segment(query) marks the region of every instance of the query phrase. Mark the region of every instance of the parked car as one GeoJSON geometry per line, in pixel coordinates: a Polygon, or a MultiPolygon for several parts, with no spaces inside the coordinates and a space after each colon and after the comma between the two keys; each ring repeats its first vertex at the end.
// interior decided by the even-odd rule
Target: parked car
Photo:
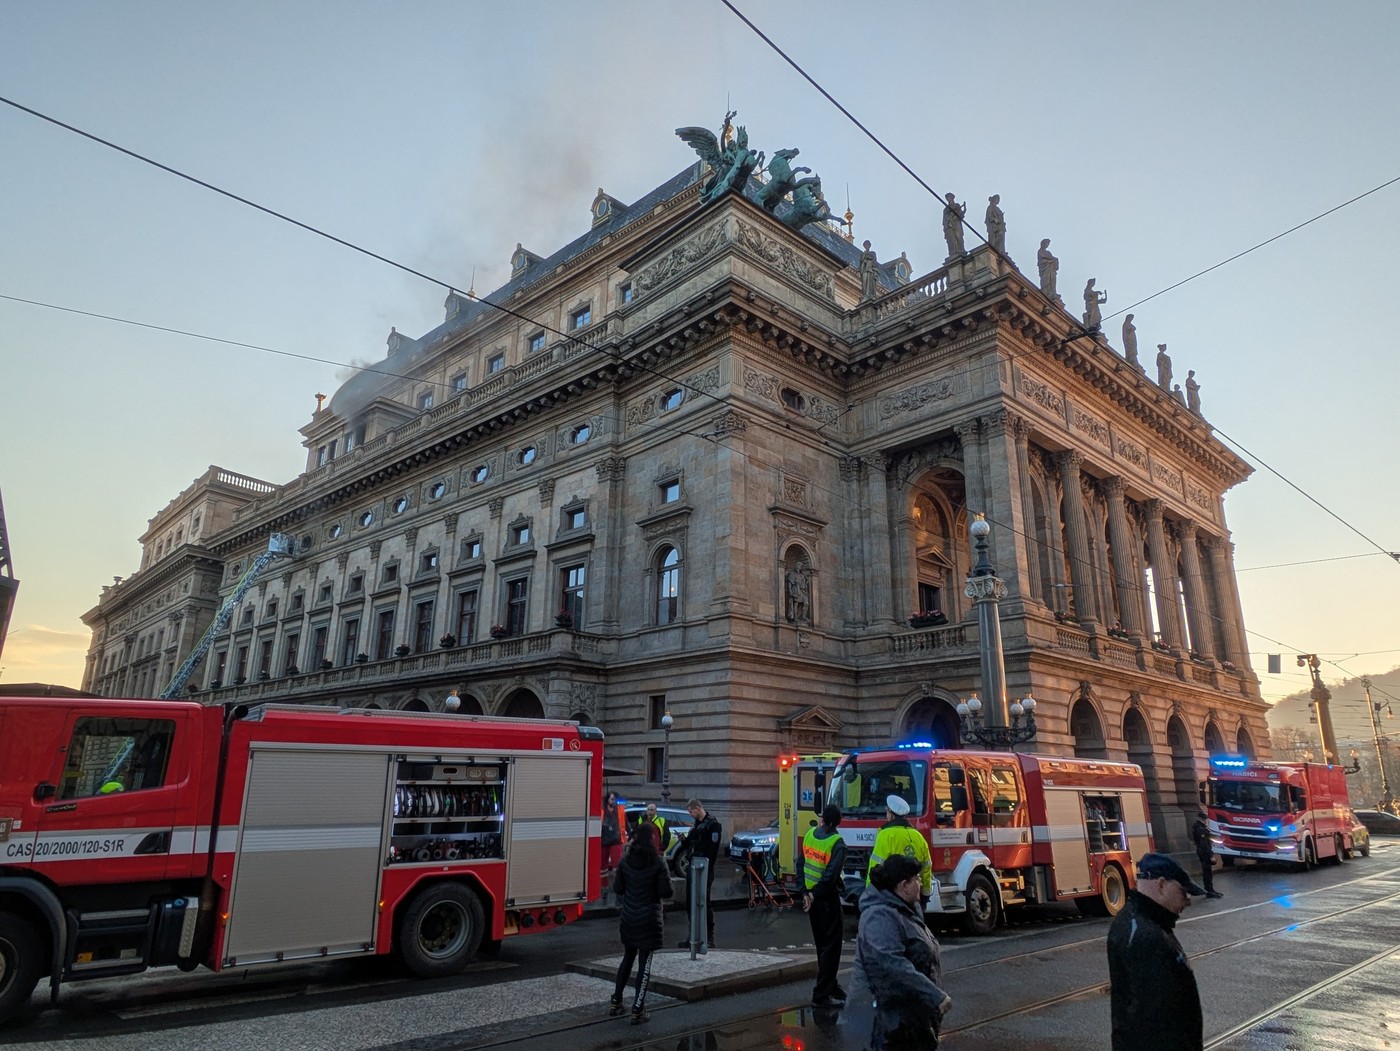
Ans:
{"type": "Polygon", "coordinates": [[[1354,812],[1357,818],[1368,830],[1372,835],[1387,836],[1400,835],[1400,817],[1382,811],[1372,810],[1358,810],[1354,812]]]}
{"type": "Polygon", "coordinates": [[[1365,825],[1361,823],[1359,818],[1353,815],[1352,839],[1353,843],[1353,856],[1358,854],[1363,857],[1370,857],[1370,832],[1365,825]]]}
{"type": "Polygon", "coordinates": [[[773,821],[761,828],[738,832],[732,838],[728,849],[729,857],[739,866],[747,865],[751,854],[762,854],[771,855],[776,849],[779,833],[779,821],[776,817],[773,821]]]}
{"type": "MultiPolygon", "coordinates": [[[[657,810],[659,816],[664,820],[671,835],[670,843],[665,846],[664,856],[671,873],[678,877],[684,877],[689,867],[689,853],[681,850],[681,843],[687,833],[693,828],[695,823],[689,812],[682,807],[658,805],[657,810]]],[[[627,804],[625,811],[629,837],[632,831],[646,813],[647,803],[627,804]]]]}

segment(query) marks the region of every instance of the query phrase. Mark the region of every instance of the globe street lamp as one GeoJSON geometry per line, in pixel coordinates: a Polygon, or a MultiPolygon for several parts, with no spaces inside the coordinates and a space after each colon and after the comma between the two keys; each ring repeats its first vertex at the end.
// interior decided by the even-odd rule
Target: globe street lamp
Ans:
{"type": "Polygon", "coordinates": [[[670,779],[669,754],[670,736],[674,721],[669,709],[664,711],[660,723],[664,734],[661,794],[663,803],[669,804],[671,798],[670,789],[670,779]]]}
{"type": "Polygon", "coordinates": [[[999,616],[999,601],[1006,593],[1006,586],[996,575],[990,560],[987,540],[992,528],[981,513],[969,524],[969,534],[975,544],[976,562],[966,582],[964,594],[977,605],[982,688],[987,699],[985,704],[974,695],[958,705],[963,738],[992,749],[1009,749],[1015,744],[1030,740],[1037,733],[1034,719],[1035,699],[1029,696],[1007,707],[1003,649],[999,616]]]}

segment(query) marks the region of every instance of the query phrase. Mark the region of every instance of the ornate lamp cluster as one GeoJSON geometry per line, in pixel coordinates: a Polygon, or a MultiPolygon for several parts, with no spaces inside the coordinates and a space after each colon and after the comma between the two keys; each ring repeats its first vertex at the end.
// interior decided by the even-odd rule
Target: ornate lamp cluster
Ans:
{"type": "Polygon", "coordinates": [[[961,721],[961,734],[964,740],[970,741],[989,749],[1004,750],[1034,738],[1037,732],[1034,715],[1037,702],[1031,694],[1018,701],[1013,701],[1009,708],[1010,726],[987,725],[983,720],[982,713],[983,704],[975,694],[960,702],[956,709],[961,721]]]}
{"type": "Polygon", "coordinates": [[[667,708],[659,721],[664,734],[662,765],[661,796],[663,803],[669,804],[671,799],[670,784],[669,749],[671,731],[675,721],[667,708]]]}

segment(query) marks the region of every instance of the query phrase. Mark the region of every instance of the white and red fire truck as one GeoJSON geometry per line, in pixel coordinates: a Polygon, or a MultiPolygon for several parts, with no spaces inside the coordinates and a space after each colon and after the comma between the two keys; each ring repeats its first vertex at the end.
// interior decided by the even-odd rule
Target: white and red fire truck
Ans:
{"type": "Polygon", "coordinates": [[[188,702],[79,699],[0,699],[0,1022],[25,1005],[38,980],[48,975],[55,1001],[62,982],[140,972],[153,966],[259,968],[312,959],[397,953],[415,974],[434,977],[459,971],[485,942],[576,921],[599,889],[603,734],[574,722],[400,713],[296,706],[210,707],[188,702]]]}
{"type": "Polygon", "coordinates": [[[1350,807],[1345,770],[1338,766],[1300,762],[1254,762],[1244,756],[1225,755],[1212,757],[1209,777],[1203,785],[1202,801],[1207,805],[1213,848],[1228,867],[1240,859],[1289,862],[1310,869],[1322,858],[1337,864],[1352,856],[1355,821],[1350,807]]]}
{"type": "Polygon", "coordinates": [[[890,795],[898,795],[911,805],[907,821],[928,839],[934,884],[927,913],[961,914],[965,928],[974,935],[992,932],[1008,908],[1071,900],[1086,914],[1115,915],[1122,907],[1135,875],[1134,859],[1153,850],[1144,780],[1140,768],[1128,763],[1015,753],[936,750],[922,744],[850,752],[831,774],[826,799],[843,810],[840,832],[847,845],[846,878],[848,901],[863,889],[871,850],[890,795]]]}

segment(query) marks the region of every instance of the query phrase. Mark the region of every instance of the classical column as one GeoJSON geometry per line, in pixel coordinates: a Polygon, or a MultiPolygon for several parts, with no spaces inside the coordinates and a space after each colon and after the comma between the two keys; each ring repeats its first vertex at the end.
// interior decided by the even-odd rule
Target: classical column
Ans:
{"type": "MultiPolygon", "coordinates": [[[[627,535],[624,526],[626,457],[610,455],[602,458],[595,464],[595,473],[598,481],[601,505],[598,509],[598,521],[607,523],[606,527],[611,536],[620,538],[627,535]]],[[[629,597],[636,595],[636,581],[623,576],[625,556],[623,544],[609,545],[611,549],[604,571],[597,575],[604,580],[604,592],[598,628],[607,633],[616,632],[620,626],[621,595],[625,592],[629,597]]],[[[645,610],[634,622],[647,623],[645,610]]]]}
{"type": "Polygon", "coordinates": [[[1173,648],[1180,648],[1182,644],[1177,596],[1177,575],[1175,567],[1169,556],[1163,521],[1163,502],[1159,499],[1150,499],[1146,503],[1150,560],[1152,568],[1157,617],[1164,643],[1173,648]]]}
{"type": "Polygon", "coordinates": [[[1079,621],[1097,621],[1097,611],[1094,592],[1094,576],[1089,547],[1080,474],[1081,454],[1072,449],[1059,453],[1057,459],[1062,481],[1065,532],[1069,548],[1068,552],[1076,615],[1079,621]]]}
{"type": "Polygon", "coordinates": [[[1215,591],[1213,606],[1220,619],[1227,658],[1235,664],[1239,670],[1249,668],[1246,648],[1243,644],[1244,634],[1243,621],[1235,587],[1235,577],[1226,541],[1219,537],[1207,536],[1205,542],[1211,560],[1213,580],[1215,591]]]}
{"type": "Polygon", "coordinates": [[[887,456],[877,456],[874,470],[869,464],[864,465],[865,489],[870,509],[872,528],[868,534],[866,549],[869,562],[872,624],[897,625],[907,614],[903,607],[908,604],[907,596],[896,592],[895,560],[905,557],[898,545],[893,496],[897,489],[893,473],[894,459],[887,456]]]}
{"type": "Polygon", "coordinates": [[[986,512],[986,496],[983,484],[984,477],[983,458],[980,439],[981,423],[977,418],[958,423],[954,429],[962,447],[966,504],[970,517],[976,514],[986,512]]]}
{"type": "Polygon", "coordinates": [[[1205,588],[1200,565],[1197,543],[1196,525],[1194,521],[1186,520],[1181,523],[1180,537],[1182,546],[1182,558],[1187,622],[1189,629],[1191,649],[1202,657],[1211,658],[1215,656],[1214,637],[1212,620],[1214,613],[1205,588]]]}
{"type": "Polygon", "coordinates": [[[871,616],[868,570],[868,544],[872,531],[868,504],[863,494],[864,476],[869,473],[863,460],[855,455],[840,458],[839,467],[844,490],[842,575],[844,583],[837,586],[845,604],[840,612],[845,624],[869,624],[871,616]]]}
{"type": "Polygon", "coordinates": [[[1028,518],[1029,504],[1025,502],[1022,466],[1023,456],[1018,446],[1017,431],[1026,431],[1026,420],[1006,410],[997,410],[980,418],[980,458],[982,467],[984,512],[989,522],[997,526],[990,535],[994,563],[1001,577],[1007,581],[1008,590],[1013,600],[1024,600],[1029,593],[1030,561],[1026,539],[1032,531],[1028,518]]]}
{"type": "Polygon", "coordinates": [[[1121,612],[1123,628],[1133,636],[1142,637],[1146,634],[1141,615],[1142,606],[1132,549],[1133,539],[1126,512],[1124,480],[1120,477],[1110,477],[1103,482],[1107,498],[1109,539],[1119,608],[1121,612]]]}
{"type": "Polygon", "coordinates": [[[1032,598],[1043,603],[1047,602],[1040,574],[1039,546],[1035,518],[1033,490],[1030,478],[1029,451],[1030,426],[1024,417],[1016,417],[1013,422],[1016,464],[1019,481],[1021,518],[1027,564],[1027,587],[1022,590],[1032,598]]]}

